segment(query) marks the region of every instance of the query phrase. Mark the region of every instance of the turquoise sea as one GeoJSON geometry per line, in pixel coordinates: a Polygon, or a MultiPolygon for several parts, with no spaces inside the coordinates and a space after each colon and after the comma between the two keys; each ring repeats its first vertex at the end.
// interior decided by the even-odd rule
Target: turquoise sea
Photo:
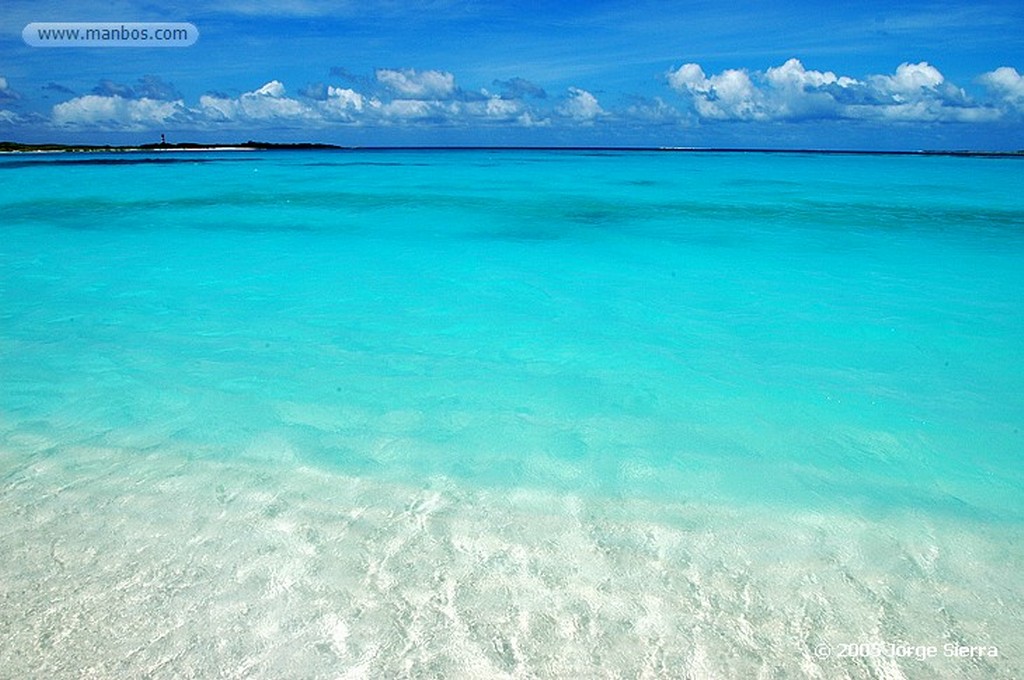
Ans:
{"type": "Polygon", "coordinates": [[[359,151],[16,155],[0,156],[0,678],[1020,678],[1024,668],[1024,159],[938,156],[508,150],[367,150],[359,151]]]}

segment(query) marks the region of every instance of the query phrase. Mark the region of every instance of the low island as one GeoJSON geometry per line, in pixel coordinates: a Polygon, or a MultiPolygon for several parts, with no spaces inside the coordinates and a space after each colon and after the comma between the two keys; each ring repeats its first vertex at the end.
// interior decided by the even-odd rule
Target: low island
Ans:
{"type": "Polygon", "coordinates": [[[250,140],[242,143],[232,144],[211,144],[187,142],[175,143],[162,142],[137,145],[100,145],[78,144],[69,145],[49,143],[39,144],[28,144],[6,141],[0,142],[0,152],[72,152],[76,153],[93,152],[182,151],[199,151],[203,152],[237,150],[333,150],[346,148],[330,144],[316,143],[273,143],[250,140]]]}

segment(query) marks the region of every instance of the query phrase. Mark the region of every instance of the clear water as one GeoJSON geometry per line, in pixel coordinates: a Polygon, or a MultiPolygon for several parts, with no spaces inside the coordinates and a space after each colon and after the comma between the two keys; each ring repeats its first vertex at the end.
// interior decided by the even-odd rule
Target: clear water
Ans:
{"type": "Polygon", "coordinates": [[[1024,674],[1024,421],[1024,162],[1017,159],[872,156],[504,151],[368,151],[360,152],[11,156],[0,159],[0,663],[1,677],[791,677],[850,678],[1017,677],[1024,674]],[[931,659],[882,652],[842,658],[846,642],[938,647],[931,659]],[[996,647],[999,657],[947,657],[946,644],[996,647]]]}

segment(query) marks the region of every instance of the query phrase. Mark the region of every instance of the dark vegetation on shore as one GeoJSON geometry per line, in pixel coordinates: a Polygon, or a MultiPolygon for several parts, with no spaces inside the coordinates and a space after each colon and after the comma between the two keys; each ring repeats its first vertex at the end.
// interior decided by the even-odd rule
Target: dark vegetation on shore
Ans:
{"type": "Polygon", "coordinates": [[[25,144],[6,141],[0,142],[0,152],[116,152],[174,150],[214,150],[222,148],[264,150],[301,150],[340,149],[345,148],[336,145],[316,143],[270,143],[249,140],[243,143],[215,144],[191,143],[192,142],[171,143],[163,142],[138,145],[75,145],[53,144],[25,144]]]}

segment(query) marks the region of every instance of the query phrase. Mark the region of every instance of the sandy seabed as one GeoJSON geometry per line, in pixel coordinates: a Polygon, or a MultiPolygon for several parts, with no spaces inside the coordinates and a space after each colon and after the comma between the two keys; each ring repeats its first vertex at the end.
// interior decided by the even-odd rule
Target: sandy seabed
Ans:
{"type": "Polygon", "coordinates": [[[1024,675],[1022,528],[903,512],[872,518],[702,504],[664,504],[524,490],[467,489],[447,478],[431,478],[418,487],[263,460],[215,461],[173,450],[140,451],[53,443],[31,435],[8,434],[0,496],[0,678],[380,678],[384,677],[579,678],[1015,678],[1024,675]],[[937,656],[925,659],[887,654],[838,658],[850,642],[938,647],[937,656]],[[947,657],[946,644],[996,647],[1000,656],[947,657]]]}

